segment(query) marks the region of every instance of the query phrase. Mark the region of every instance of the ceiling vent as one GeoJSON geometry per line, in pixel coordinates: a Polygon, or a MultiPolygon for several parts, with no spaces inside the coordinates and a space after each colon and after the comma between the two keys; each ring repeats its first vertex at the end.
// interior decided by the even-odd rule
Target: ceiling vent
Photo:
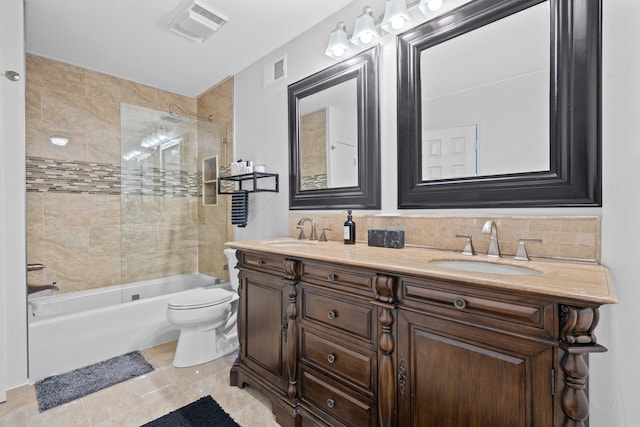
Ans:
{"type": "Polygon", "coordinates": [[[202,43],[224,25],[228,20],[219,14],[207,8],[197,1],[194,1],[187,10],[182,12],[174,18],[170,25],[170,29],[175,32],[194,41],[202,43]]]}
{"type": "Polygon", "coordinates": [[[286,60],[286,55],[264,66],[263,70],[264,84],[265,88],[279,81],[286,79],[286,73],[287,69],[286,60]]]}

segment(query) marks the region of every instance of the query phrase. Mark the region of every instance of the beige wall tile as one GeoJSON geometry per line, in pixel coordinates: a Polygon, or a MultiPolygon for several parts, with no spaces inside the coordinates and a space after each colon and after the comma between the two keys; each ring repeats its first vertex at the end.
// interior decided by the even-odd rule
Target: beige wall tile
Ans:
{"type": "Polygon", "coordinates": [[[42,87],[31,84],[27,81],[25,91],[26,115],[26,120],[41,120],[41,95],[42,87]]]}
{"type": "Polygon", "coordinates": [[[42,118],[43,122],[70,127],[74,127],[101,131],[117,129],[119,134],[120,112],[118,103],[110,103],[100,100],[68,93],[49,90],[42,91],[42,118]]]}
{"type": "Polygon", "coordinates": [[[26,222],[28,227],[43,226],[44,224],[44,194],[37,192],[27,192],[26,197],[26,222]]]}
{"type": "MultiPolygon", "coordinates": [[[[501,253],[505,256],[515,256],[521,238],[543,238],[543,243],[527,242],[527,249],[530,256],[536,257],[600,262],[600,217],[520,217],[506,216],[502,217],[440,216],[396,215],[354,215],[357,240],[366,244],[369,229],[401,229],[405,231],[405,244],[424,247],[456,251],[462,251],[465,243],[463,239],[455,238],[457,234],[471,235],[475,249],[480,254],[487,253],[490,240],[489,236],[482,233],[482,228],[486,220],[494,220],[498,227],[498,236],[501,253]]],[[[304,214],[289,212],[289,237],[298,237],[297,222],[304,217],[310,217],[323,226],[328,223],[335,230],[327,234],[330,240],[342,241],[342,225],[346,218],[344,213],[331,215],[321,214],[304,214]]],[[[308,239],[310,233],[309,225],[305,225],[305,233],[308,239]]]]}
{"type": "MultiPolygon", "coordinates": [[[[197,108],[197,101],[195,98],[191,98],[169,92],[161,90],[157,90],[156,97],[156,103],[154,108],[160,111],[169,111],[169,105],[174,102],[191,112],[196,112],[197,108]]],[[[174,108],[173,113],[179,116],[187,116],[178,108],[174,108]]]]}
{"type": "Polygon", "coordinates": [[[233,78],[229,77],[200,95],[198,97],[198,113],[207,115],[221,110],[226,110],[228,106],[233,104],[233,78]]]}
{"type": "Polygon", "coordinates": [[[37,157],[61,160],[67,160],[88,161],[87,150],[86,132],[73,128],[51,124],[44,123],[40,120],[27,120],[26,135],[26,155],[30,157],[37,157]],[[63,136],[71,139],[66,146],[62,147],[52,144],[50,138],[53,136],[63,136]]]}
{"type": "Polygon", "coordinates": [[[144,85],[122,79],[93,71],[85,70],[86,96],[114,104],[125,103],[141,106],[154,109],[157,97],[157,89],[144,85]]]}
{"type": "Polygon", "coordinates": [[[26,78],[27,84],[44,88],[81,96],[85,96],[85,70],[78,67],[53,60],[30,54],[26,54],[26,78]]]}
{"type": "Polygon", "coordinates": [[[120,258],[122,243],[121,225],[99,225],[89,227],[88,244],[88,254],[91,256],[113,256],[120,258]]]}

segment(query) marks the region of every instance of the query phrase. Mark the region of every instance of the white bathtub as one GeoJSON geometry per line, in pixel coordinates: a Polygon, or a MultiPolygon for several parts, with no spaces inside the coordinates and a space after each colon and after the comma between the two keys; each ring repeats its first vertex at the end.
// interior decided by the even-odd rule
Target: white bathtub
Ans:
{"type": "Polygon", "coordinates": [[[219,286],[230,289],[229,284],[204,274],[187,274],[172,277],[103,288],[31,299],[28,304],[29,354],[29,380],[33,382],[54,374],[65,372],[132,351],[147,348],[177,339],[180,330],[166,321],[166,312],[168,301],[178,295],[203,287],[219,286]]]}

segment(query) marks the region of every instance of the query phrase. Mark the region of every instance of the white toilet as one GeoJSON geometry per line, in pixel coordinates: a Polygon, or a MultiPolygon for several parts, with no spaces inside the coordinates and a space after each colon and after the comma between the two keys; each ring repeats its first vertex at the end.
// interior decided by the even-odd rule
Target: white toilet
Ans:
{"type": "Polygon", "coordinates": [[[239,297],[237,291],[239,283],[237,275],[235,249],[225,249],[225,255],[229,263],[230,279],[230,290],[222,287],[201,289],[188,292],[169,301],[167,312],[167,318],[169,322],[181,328],[175,355],[173,361],[173,367],[189,367],[210,361],[237,350],[239,346],[237,331],[237,312],[239,297]]]}

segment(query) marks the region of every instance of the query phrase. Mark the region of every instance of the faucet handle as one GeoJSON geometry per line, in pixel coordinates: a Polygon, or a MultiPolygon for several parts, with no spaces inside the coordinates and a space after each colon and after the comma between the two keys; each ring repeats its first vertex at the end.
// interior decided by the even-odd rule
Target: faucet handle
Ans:
{"type": "Polygon", "coordinates": [[[304,240],[306,237],[304,231],[304,227],[301,225],[296,226],[296,229],[299,229],[300,231],[298,238],[298,240],[304,240]]]}
{"type": "Polygon", "coordinates": [[[326,231],[332,231],[332,229],[328,227],[326,228],[322,228],[322,231],[320,236],[319,241],[323,241],[323,242],[328,240],[326,236],[326,231]]]}
{"type": "Polygon", "coordinates": [[[472,240],[472,236],[471,235],[467,235],[457,234],[456,237],[459,238],[464,238],[466,239],[466,243],[464,248],[461,254],[471,256],[476,255],[476,252],[473,246],[472,240]]]}
{"type": "Polygon", "coordinates": [[[41,263],[28,263],[27,266],[27,271],[34,271],[41,270],[45,269],[45,265],[41,263]]]}
{"type": "Polygon", "coordinates": [[[526,245],[525,247],[526,242],[536,242],[541,243],[543,239],[531,238],[520,238],[519,241],[519,246],[515,257],[513,258],[516,260],[527,261],[531,260],[530,259],[526,250],[526,245]]]}

